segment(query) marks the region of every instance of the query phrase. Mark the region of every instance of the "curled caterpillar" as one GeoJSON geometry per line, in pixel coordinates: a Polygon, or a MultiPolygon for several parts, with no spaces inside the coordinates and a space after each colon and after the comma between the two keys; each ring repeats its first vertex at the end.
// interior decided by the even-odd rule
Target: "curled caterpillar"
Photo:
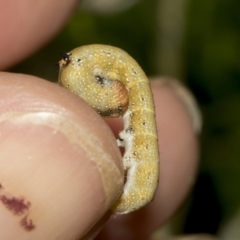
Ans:
{"type": "Polygon", "coordinates": [[[119,146],[125,147],[125,152],[123,156],[123,163],[126,176],[126,182],[121,196],[112,207],[112,211],[117,214],[122,214],[134,211],[149,203],[153,198],[158,185],[159,157],[157,133],[155,118],[155,111],[153,99],[148,78],[134,59],[121,49],[111,46],[95,44],[77,48],[65,54],[59,64],[60,68],[59,79],[60,84],[82,98],[101,115],[105,117],[123,117],[124,129],[119,135],[117,142],[119,146]]]}

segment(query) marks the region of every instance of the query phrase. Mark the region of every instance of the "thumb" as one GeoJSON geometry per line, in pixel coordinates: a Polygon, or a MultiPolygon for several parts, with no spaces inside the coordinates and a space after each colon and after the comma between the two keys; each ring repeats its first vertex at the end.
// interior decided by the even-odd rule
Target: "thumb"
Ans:
{"type": "Polygon", "coordinates": [[[114,137],[102,119],[84,102],[56,85],[34,77],[14,74],[0,73],[0,80],[0,168],[0,239],[59,239],[73,239],[83,236],[106,212],[121,193],[123,181],[123,173],[121,163],[121,156],[114,137]]]}

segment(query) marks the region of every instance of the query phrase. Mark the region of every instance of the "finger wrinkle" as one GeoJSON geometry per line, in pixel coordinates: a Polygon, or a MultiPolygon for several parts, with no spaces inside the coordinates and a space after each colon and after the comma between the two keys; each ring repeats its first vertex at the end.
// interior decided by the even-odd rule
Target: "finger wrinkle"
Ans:
{"type": "Polygon", "coordinates": [[[43,125],[47,126],[61,133],[66,136],[71,143],[85,152],[89,160],[93,161],[96,165],[101,177],[102,184],[106,195],[106,205],[110,205],[110,203],[116,200],[109,196],[117,196],[121,193],[119,190],[123,184],[123,180],[121,172],[112,159],[112,156],[103,150],[102,142],[100,138],[83,127],[79,126],[76,122],[62,115],[57,114],[50,112],[20,112],[5,112],[0,115],[0,123],[6,122],[14,124],[21,126],[26,124],[43,125]]]}

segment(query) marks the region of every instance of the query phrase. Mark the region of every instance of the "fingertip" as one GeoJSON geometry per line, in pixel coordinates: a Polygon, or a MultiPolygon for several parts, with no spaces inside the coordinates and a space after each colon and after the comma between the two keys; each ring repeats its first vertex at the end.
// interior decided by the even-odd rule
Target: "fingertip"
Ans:
{"type": "Polygon", "coordinates": [[[110,207],[122,191],[123,177],[120,154],[114,138],[111,132],[100,117],[82,101],[67,91],[54,84],[30,76],[2,73],[0,77],[0,94],[4,100],[0,102],[0,125],[1,133],[0,137],[1,175],[0,182],[1,186],[0,193],[0,200],[1,222],[5,218],[0,237],[4,239],[26,239],[26,236],[35,239],[66,239],[70,234],[73,238],[83,236],[110,207]],[[4,202],[7,198],[9,203],[14,199],[25,204],[29,207],[16,215],[4,202]],[[31,231],[26,230],[32,223],[33,227],[31,231]],[[25,229],[21,223],[25,219],[25,229]],[[14,227],[14,231],[10,231],[9,226],[14,227]]]}
{"type": "MultiPolygon", "coordinates": [[[[201,133],[202,123],[202,115],[196,100],[190,90],[179,81],[176,79],[168,77],[155,77],[157,78],[152,78],[151,83],[154,92],[158,90],[166,88],[171,89],[175,96],[178,97],[179,102],[185,107],[185,109],[188,113],[192,121],[192,125],[196,133],[199,134],[201,133]]],[[[158,95],[160,94],[155,94],[158,95]]]]}
{"type": "Polygon", "coordinates": [[[160,79],[156,79],[151,83],[155,102],[156,116],[160,155],[160,169],[159,186],[152,202],[135,212],[119,216],[115,219],[111,219],[106,226],[102,233],[100,233],[99,240],[102,236],[105,239],[147,239],[157,229],[165,224],[173,215],[185,199],[195,181],[196,172],[199,158],[199,147],[197,133],[191,115],[185,103],[170,84],[163,84],[160,79]]]}
{"type": "Polygon", "coordinates": [[[160,225],[164,224],[173,214],[181,204],[186,197],[193,185],[195,180],[199,157],[198,127],[196,127],[194,117],[191,113],[185,101],[179,93],[179,87],[186,91],[182,85],[178,84],[177,88],[175,83],[171,83],[163,77],[152,82],[156,111],[157,124],[159,140],[160,158],[160,173],[159,186],[154,199],[153,203],[149,206],[153,211],[154,218],[159,220],[159,215],[161,220],[157,223],[160,225]]]}
{"type": "Polygon", "coordinates": [[[0,51],[3,57],[0,58],[0,69],[5,69],[25,58],[43,45],[57,33],[69,17],[77,3],[76,0],[63,1],[51,0],[53,1],[41,0],[34,1],[34,8],[31,0],[24,0],[20,2],[5,1],[1,1],[0,16],[0,24],[1,30],[5,33],[0,35],[0,51]]]}

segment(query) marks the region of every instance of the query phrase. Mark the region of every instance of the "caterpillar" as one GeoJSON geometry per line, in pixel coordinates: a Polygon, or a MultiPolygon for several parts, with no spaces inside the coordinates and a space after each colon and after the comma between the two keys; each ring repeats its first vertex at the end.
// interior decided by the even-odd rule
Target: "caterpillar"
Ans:
{"type": "Polygon", "coordinates": [[[122,117],[124,125],[123,131],[119,133],[118,146],[125,147],[125,151],[123,155],[123,162],[126,178],[122,194],[115,204],[111,208],[115,214],[125,214],[137,210],[151,201],[158,185],[159,157],[157,131],[155,117],[155,109],[149,81],[142,69],[134,59],[124,51],[116,47],[106,45],[94,44],[92,45],[82,46],[64,54],[62,59],[59,63],[59,84],[80,97],[84,100],[103,117],[122,117]]]}

